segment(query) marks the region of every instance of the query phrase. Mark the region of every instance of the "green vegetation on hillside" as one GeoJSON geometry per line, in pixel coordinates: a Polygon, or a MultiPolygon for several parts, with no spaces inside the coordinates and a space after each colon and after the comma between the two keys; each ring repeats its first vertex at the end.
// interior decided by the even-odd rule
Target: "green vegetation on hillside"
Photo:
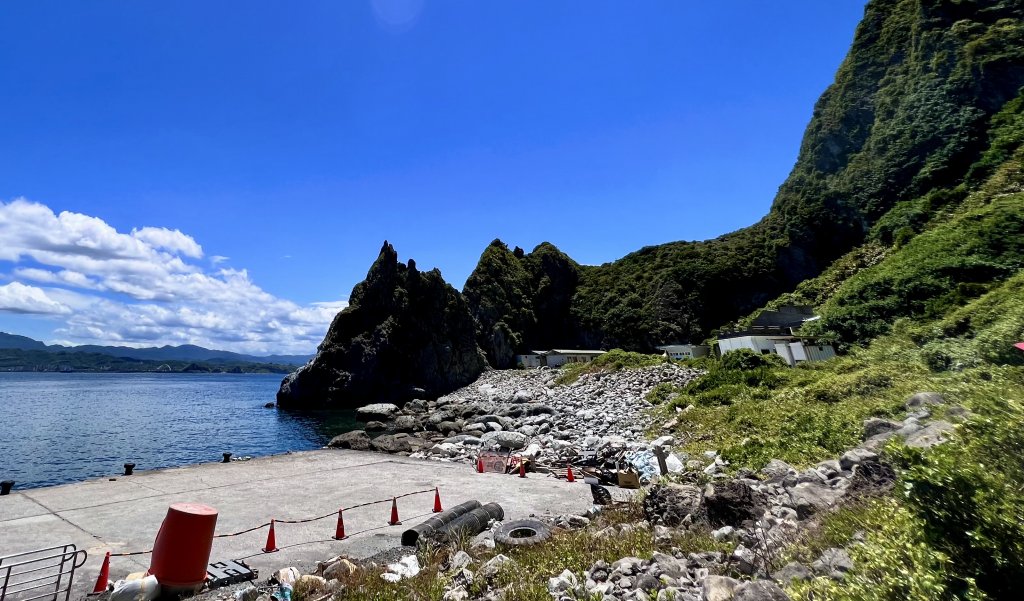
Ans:
{"type": "Polygon", "coordinates": [[[620,349],[614,349],[586,363],[570,363],[562,366],[556,383],[564,385],[574,382],[581,376],[588,373],[609,372],[652,366],[671,361],[662,355],[651,355],[624,351],[620,349]]]}
{"type": "Polygon", "coordinates": [[[541,243],[528,255],[518,247],[511,251],[501,240],[494,240],[485,250],[463,290],[476,322],[478,344],[484,351],[491,365],[498,368],[509,368],[515,366],[515,355],[535,349],[545,350],[564,344],[574,336],[569,316],[570,303],[579,278],[580,267],[566,255],[549,243],[541,243]]]}

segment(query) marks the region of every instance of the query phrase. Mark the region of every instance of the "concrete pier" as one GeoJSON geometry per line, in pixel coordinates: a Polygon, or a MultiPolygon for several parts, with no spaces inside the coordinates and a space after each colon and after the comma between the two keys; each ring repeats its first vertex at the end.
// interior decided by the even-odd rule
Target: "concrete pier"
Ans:
{"type": "MultiPolygon", "coordinates": [[[[571,484],[538,473],[522,479],[512,475],[476,473],[470,465],[445,463],[349,450],[317,450],[229,463],[212,463],[156,471],[136,471],[133,475],[16,492],[0,498],[0,556],[72,542],[89,553],[87,564],[76,574],[73,598],[80,598],[93,588],[104,554],[150,550],[168,506],[176,502],[198,502],[218,509],[217,533],[237,532],[274,519],[306,519],[370,501],[389,499],[387,503],[344,511],[347,540],[333,541],[337,517],[301,524],[276,524],[277,553],[263,554],[267,528],[235,537],[215,539],[211,560],[244,559],[265,578],[274,570],[291,565],[309,571],[317,562],[342,553],[362,559],[400,544],[401,531],[431,516],[433,493],[398,499],[401,526],[388,526],[391,496],[438,487],[445,508],[470,499],[501,503],[508,519],[582,511],[591,504],[590,487],[581,482],[571,484]]],[[[149,555],[111,558],[111,581],[149,567],[149,555]]]]}

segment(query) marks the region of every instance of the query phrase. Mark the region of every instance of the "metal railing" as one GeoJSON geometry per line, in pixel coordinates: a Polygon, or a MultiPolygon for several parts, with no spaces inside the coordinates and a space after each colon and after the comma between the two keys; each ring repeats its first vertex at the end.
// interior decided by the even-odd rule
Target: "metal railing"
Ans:
{"type": "Polygon", "coordinates": [[[87,558],[87,551],[78,550],[74,544],[67,544],[48,548],[0,557],[0,601],[31,601],[41,599],[51,599],[55,601],[63,595],[64,601],[69,601],[75,570],[83,566],[87,558]]]}

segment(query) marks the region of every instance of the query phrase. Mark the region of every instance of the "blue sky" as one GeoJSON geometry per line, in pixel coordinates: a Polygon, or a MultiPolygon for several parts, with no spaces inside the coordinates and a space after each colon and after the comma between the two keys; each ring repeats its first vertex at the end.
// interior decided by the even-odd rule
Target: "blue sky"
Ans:
{"type": "Polygon", "coordinates": [[[437,266],[460,289],[486,244],[496,237],[525,248],[550,240],[581,263],[600,264],[649,244],[717,236],[760,219],[792,166],[815,101],[832,79],[863,13],[864,0],[811,0],[711,2],[512,2],[385,0],[291,3],[252,1],[143,3],[41,0],[0,4],[0,328],[50,341],[143,345],[187,342],[251,352],[312,351],[333,314],[366,271],[385,239],[422,268],[437,266]]]}

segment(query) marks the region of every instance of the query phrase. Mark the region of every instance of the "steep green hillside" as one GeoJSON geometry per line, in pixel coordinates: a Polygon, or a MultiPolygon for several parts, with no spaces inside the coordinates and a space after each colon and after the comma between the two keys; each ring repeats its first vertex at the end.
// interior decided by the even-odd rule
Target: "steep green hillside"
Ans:
{"type": "MultiPolygon", "coordinates": [[[[571,308],[572,334],[560,344],[647,350],[660,343],[700,339],[716,328],[751,311],[826,269],[832,263],[868,240],[885,246],[904,241],[930,217],[919,213],[944,204],[957,205],[967,191],[956,187],[979,181],[1006,158],[1015,138],[1009,134],[1004,148],[989,145],[990,119],[1014,99],[1024,82],[1024,1],[1012,0],[873,0],[868,4],[849,53],[816,106],[793,171],[780,188],[768,216],[751,227],[705,242],[679,242],[645,248],[610,264],[581,269],[571,308]]],[[[520,318],[529,313],[540,320],[544,313],[516,303],[499,308],[530,287],[517,275],[513,287],[493,297],[487,290],[503,288],[502,283],[488,279],[487,253],[466,291],[475,314],[490,315],[481,322],[484,330],[504,324],[490,342],[539,346],[520,318]]],[[[983,268],[966,267],[973,282],[986,277],[983,268]]],[[[997,271],[1006,269],[1005,255],[990,268],[997,271]]],[[[853,263],[873,260],[868,248],[853,263]]],[[[861,338],[872,333],[842,332],[843,337],[861,338]]],[[[1008,116],[1003,129],[1020,131],[1008,116]]]]}
{"type": "Polygon", "coordinates": [[[768,307],[794,302],[816,305],[823,318],[804,327],[805,333],[831,337],[844,345],[866,342],[888,331],[896,318],[935,319],[1005,281],[1024,266],[1024,93],[993,117],[988,137],[990,147],[970,169],[967,181],[954,189],[937,189],[919,198],[900,202],[872,228],[867,242],[838,260],[820,276],[801,283],[793,293],[783,295],[768,307]],[[974,180],[987,175],[983,183],[974,180]]]}

